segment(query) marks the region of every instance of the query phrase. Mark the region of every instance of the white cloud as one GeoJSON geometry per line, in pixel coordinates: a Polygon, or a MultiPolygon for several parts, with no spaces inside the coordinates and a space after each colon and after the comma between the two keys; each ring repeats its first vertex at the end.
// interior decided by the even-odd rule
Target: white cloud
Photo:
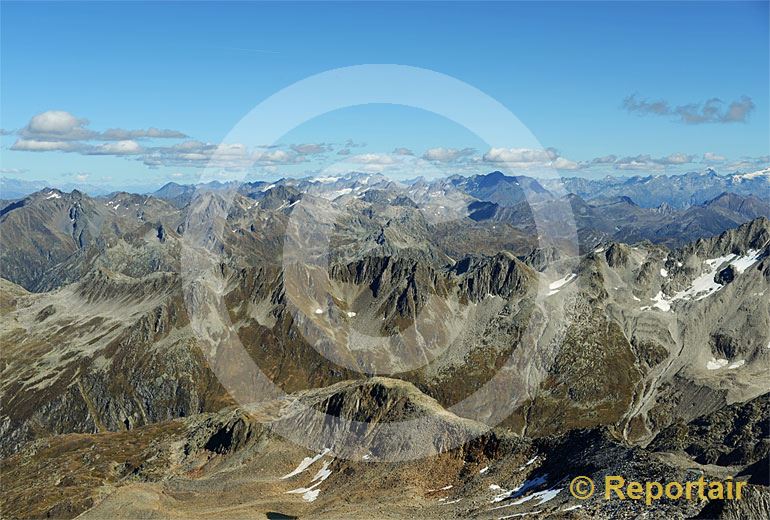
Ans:
{"type": "Polygon", "coordinates": [[[151,127],[145,130],[127,130],[119,128],[112,128],[102,132],[97,132],[87,128],[89,121],[84,118],[80,118],[67,111],[57,110],[50,110],[33,116],[25,127],[17,132],[22,138],[41,141],[123,141],[137,139],[152,139],[185,138],[186,135],[178,131],[151,127]]]}
{"type": "Polygon", "coordinates": [[[557,159],[553,161],[552,166],[557,169],[571,170],[575,170],[580,168],[579,164],[573,161],[571,161],[562,157],[558,157],[557,159]]]}
{"type": "Polygon", "coordinates": [[[357,155],[351,158],[350,161],[356,163],[360,164],[377,165],[390,165],[395,163],[397,161],[391,155],[385,154],[369,153],[367,154],[363,154],[357,155]]]}
{"type": "Polygon", "coordinates": [[[93,146],[83,152],[89,155],[115,155],[119,156],[126,155],[136,155],[144,153],[144,149],[135,141],[131,140],[121,140],[123,141],[112,142],[93,146]]]}
{"type": "Polygon", "coordinates": [[[466,157],[472,154],[474,150],[470,148],[459,149],[438,147],[439,148],[431,148],[425,151],[422,158],[425,160],[439,162],[447,163],[456,161],[461,158],[466,157]]]}
{"type": "Polygon", "coordinates": [[[78,147],[76,143],[74,143],[63,141],[47,141],[30,139],[20,138],[11,146],[10,150],[21,151],[43,152],[46,151],[75,151],[78,147]]]}
{"type": "Polygon", "coordinates": [[[631,160],[621,160],[614,165],[616,169],[623,170],[650,170],[659,171],[663,169],[661,165],[639,160],[629,159],[631,160]]]}
{"type": "Polygon", "coordinates": [[[693,162],[694,156],[682,153],[674,153],[664,157],[657,159],[653,159],[653,161],[659,164],[666,165],[676,165],[687,164],[693,162]]]}
{"type": "Polygon", "coordinates": [[[706,152],[703,156],[703,160],[707,162],[722,162],[726,160],[726,157],[710,152],[706,152]]]}
{"type": "Polygon", "coordinates": [[[99,139],[104,140],[122,140],[147,138],[152,139],[163,139],[184,138],[188,137],[183,133],[175,130],[161,129],[151,127],[145,130],[128,130],[117,128],[109,129],[99,134],[99,139]]]}
{"type": "Polygon", "coordinates": [[[724,170],[743,170],[741,171],[761,169],[770,166],[770,155],[763,155],[765,156],[749,157],[744,156],[737,160],[723,166],[724,170]]]}
{"type": "Polygon", "coordinates": [[[635,93],[623,99],[623,108],[630,112],[645,115],[655,115],[672,117],[677,121],[688,124],[719,123],[725,123],[746,122],[755,105],[749,96],[742,96],[725,107],[725,103],[720,98],[712,98],[703,102],[691,103],[673,107],[665,100],[650,101],[639,97],[635,93]]]}
{"type": "Polygon", "coordinates": [[[274,150],[272,151],[264,152],[257,155],[256,154],[255,161],[262,164],[295,164],[306,161],[302,154],[294,153],[283,150],[274,150]]]}
{"type": "Polygon", "coordinates": [[[619,170],[645,170],[660,171],[671,166],[680,166],[690,164],[695,161],[695,156],[679,152],[675,152],[666,156],[655,158],[648,154],[641,154],[634,156],[628,156],[620,158],[613,154],[599,157],[579,163],[581,168],[588,168],[609,166],[619,170]]]}
{"type": "MultiPolygon", "coordinates": [[[[89,121],[65,111],[53,110],[34,115],[23,129],[13,132],[18,138],[10,150],[32,152],[56,152],[133,157],[152,167],[213,167],[232,171],[250,168],[275,169],[280,166],[329,160],[331,155],[346,156],[345,161],[372,170],[380,169],[397,170],[411,160],[419,160],[409,148],[397,147],[390,154],[369,153],[353,156],[350,149],[364,145],[349,140],[343,144],[305,143],[270,147],[262,146],[252,147],[237,143],[213,144],[187,138],[182,132],[151,127],[145,130],[129,130],[114,128],[99,132],[88,129],[89,121]],[[187,139],[164,146],[142,139],[183,139],[187,139]]],[[[563,157],[555,149],[491,148],[480,157],[472,148],[433,147],[425,151],[421,157],[435,168],[445,164],[456,172],[474,171],[486,164],[491,167],[504,166],[511,168],[555,168],[561,170],[572,170],[607,167],[622,170],[659,170],[688,165],[697,160],[694,155],[678,152],[657,158],[646,154],[619,158],[614,154],[579,162],[563,157]]],[[[710,100],[691,110],[687,106],[671,108],[666,101],[651,102],[631,96],[627,100],[628,110],[644,113],[667,114],[708,119],[721,118],[727,122],[744,118],[753,105],[747,97],[724,107],[719,100],[710,100]]],[[[726,157],[707,151],[699,161],[710,163],[723,163],[724,168],[744,169],[760,163],[762,158],[744,158],[728,164],[726,157]]]]}
{"type": "Polygon", "coordinates": [[[306,157],[293,151],[280,149],[254,150],[243,144],[236,143],[228,144],[214,144],[193,140],[189,140],[167,147],[157,147],[146,150],[143,159],[144,163],[152,167],[164,166],[181,167],[187,166],[201,168],[207,167],[245,169],[254,166],[298,164],[307,161],[306,157]]]}
{"type": "Polygon", "coordinates": [[[523,148],[492,148],[482,156],[484,161],[494,163],[549,163],[552,159],[552,154],[545,150],[538,150],[523,148]]]}
{"type": "Polygon", "coordinates": [[[595,158],[590,161],[590,164],[596,165],[607,164],[614,164],[617,160],[617,156],[613,154],[595,158]]]}
{"type": "Polygon", "coordinates": [[[24,137],[28,137],[53,140],[75,140],[90,139],[95,133],[85,128],[88,124],[88,120],[76,117],[69,112],[57,110],[51,110],[33,116],[27,126],[18,133],[24,137]]]}
{"type": "Polygon", "coordinates": [[[563,157],[553,148],[543,149],[515,148],[492,148],[482,156],[483,161],[497,165],[501,164],[511,168],[554,168],[564,170],[576,170],[582,168],[581,164],[563,157]]]}
{"type": "Polygon", "coordinates": [[[659,171],[664,169],[664,165],[661,163],[655,160],[649,155],[639,155],[632,157],[626,157],[618,159],[614,164],[614,168],[621,170],[650,170],[659,171]]]}
{"type": "Polygon", "coordinates": [[[311,143],[305,143],[301,144],[296,144],[291,146],[291,149],[298,154],[306,155],[319,154],[327,151],[326,145],[322,143],[321,144],[311,143]]]}

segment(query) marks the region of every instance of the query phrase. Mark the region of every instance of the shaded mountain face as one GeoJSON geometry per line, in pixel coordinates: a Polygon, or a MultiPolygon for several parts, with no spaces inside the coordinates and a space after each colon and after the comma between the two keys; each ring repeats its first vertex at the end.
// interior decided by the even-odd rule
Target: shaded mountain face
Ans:
{"type": "MultiPolygon", "coordinates": [[[[664,205],[657,208],[646,208],[639,206],[629,197],[596,198],[586,201],[574,193],[565,198],[572,209],[581,249],[585,251],[593,249],[604,242],[615,241],[631,243],[648,241],[676,248],[700,237],[715,235],[758,217],[770,218],[770,203],[753,196],[742,196],[732,193],[723,193],[712,200],[680,210],[664,205]]],[[[477,222],[494,221],[511,225],[525,233],[535,233],[536,227],[532,215],[532,207],[526,203],[520,203],[511,207],[504,207],[491,202],[473,201],[468,206],[469,218],[477,222]]],[[[553,200],[533,205],[543,216],[550,213],[550,206],[557,207],[563,201],[553,200]]]]}
{"type": "MultiPolygon", "coordinates": [[[[208,516],[233,503],[231,511],[338,517],[391,507],[399,514],[492,518],[505,506],[510,512],[550,516],[577,505],[594,516],[613,518],[615,506],[598,501],[579,504],[565,490],[578,467],[604,474],[678,477],[694,465],[718,475],[750,472],[768,454],[767,432],[762,427],[770,350],[770,221],[754,213],[765,211],[762,200],[728,194],[687,210],[643,208],[627,197],[561,199],[544,194],[528,213],[520,201],[507,205],[477,197],[452,180],[397,185],[383,178],[360,174],[343,178],[210,187],[190,194],[169,186],[168,199],[123,193],[99,198],[47,189],[0,209],[0,232],[4,244],[0,340],[4,347],[0,423],[2,463],[18,483],[52,464],[51,478],[33,486],[11,486],[3,498],[15,516],[144,516],[149,496],[166,513],[191,518],[206,503],[208,516]],[[557,215],[566,202],[575,218],[581,251],[570,248],[568,234],[545,244],[525,215],[557,215]],[[247,403],[227,376],[253,362],[274,386],[247,403]],[[713,229],[703,222],[704,211],[723,217],[713,229]],[[693,211],[692,224],[678,231],[672,224],[693,211]],[[423,427],[393,430],[391,425],[413,420],[423,427]],[[335,511],[341,493],[358,498],[335,511]],[[645,234],[672,225],[653,243],[645,234]],[[620,239],[634,231],[641,235],[631,243],[620,239]],[[730,438],[702,434],[725,430],[730,438]],[[294,474],[305,455],[311,462],[294,474]],[[80,478],[88,466],[94,477],[80,478]]],[[[508,177],[494,174],[473,179],[467,190],[492,197],[489,185],[515,193],[508,177]]],[[[695,516],[705,504],[658,504],[657,514],[695,516]]]]}
{"type": "Polygon", "coordinates": [[[498,170],[485,175],[478,175],[470,177],[454,176],[451,180],[452,185],[466,193],[482,201],[488,201],[505,207],[528,201],[532,203],[553,198],[552,194],[547,190],[534,178],[523,176],[507,176],[498,170]]]}
{"type": "Polygon", "coordinates": [[[77,191],[67,193],[47,189],[0,208],[0,228],[5,246],[0,254],[2,277],[33,291],[51,290],[76,280],[98,264],[132,276],[157,271],[174,271],[173,263],[178,263],[178,255],[173,252],[174,236],[178,236],[183,217],[179,210],[162,200],[148,196],[120,193],[97,199],[77,191]]]}

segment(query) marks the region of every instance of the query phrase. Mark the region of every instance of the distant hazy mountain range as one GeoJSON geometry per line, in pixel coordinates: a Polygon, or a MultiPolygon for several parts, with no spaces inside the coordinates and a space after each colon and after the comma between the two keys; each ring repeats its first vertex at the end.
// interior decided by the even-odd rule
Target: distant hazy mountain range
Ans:
{"type": "MultiPolygon", "coordinates": [[[[559,179],[538,179],[526,176],[508,176],[498,171],[487,174],[468,177],[456,175],[448,178],[448,182],[476,198],[497,203],[504,206],[521,202],[524,198],[522,189],[528,190],[531,202],[549,198],[557,194],[573,193],[584,199],[607,198],[625,196],[641,207],[656,207],[663,204],[676,208],[682,208],[703,203],[725,192],[770,198],[770,167],[753,172],[721,175],[712,169],[676,175],[657,175],[626,177],[608,176],[602,179],[592,179],[581,177],[563,177],[559,179]]],[[[44,181],[31,181],[2,177],[0,181],[0,199],[11,200],[23,197],[46,187],[55,187],[64,191],[75,189],[94,195],[102,195],[115,192],[105,187],[80,183],[52,186],[44,181]]],[[[192,193],[198,185],[169,182],[153,194],[163,198],[184,197],[184,193],[192,193]]],[[[301,186],[306,185],[315,179],[308,178],[291,181],[284,179],[275,182],[279,184],[289,182],[301,186]]],[[[222,188],[232,184],[214,181],[201,186],[211,189],[222,188]]],[[[350,173],[348,179],[371,177],[371,175],[350,173]]],[[[268,186],[271,182],[257,181],[249,184],[256,186],[268,186]]],[[[421,177],[406,183],[411,184],[425,182],[421,177]]],[[[322,180],[328,184],[330,177],[322,180]]]]}
{"type": "Polygon", "coordinates": [[[682,208],[703,203],[725,192],[729,192],[742,195],[752,195],[770,199],[770,167],[750,173],[740,173],[729,175],[720,175],[711,168],[701,172],[692,172],[681,175],[637,176],[628,178],[608,177],[598,180],[593,180],[577,177],[565,178],[561,179],[565,190],[585,198],[626,196],[642,207],[655,207],[666,204],[675,208],[682,208]]]}

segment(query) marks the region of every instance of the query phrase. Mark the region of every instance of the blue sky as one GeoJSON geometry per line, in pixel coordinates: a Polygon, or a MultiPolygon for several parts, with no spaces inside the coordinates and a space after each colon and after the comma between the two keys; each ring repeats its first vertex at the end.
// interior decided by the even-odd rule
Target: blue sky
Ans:
{"type": "Polygon", "coordinates": [[[363,156],[369,168],[386,167],[396,148],[407,148],[415,159],[400,171],[420,175],[422,166],[437,166],[441,171],[467,173],[505,169],[536,173],[539,167],[559,167],[562,175],[674,173],[713,166],[722,172],[766,167],[770,134],[768,3],[709,2],[557,3],[341,3],[337,4],[235,3],[2,2],[1,67],[2,175],[19,178],[125,186],[161,184],[169,180],[194,181],[213,152],[243,116],[271,94],[312,75],[336,68],[362,64],[401,64],[433,70],[470,84],[505,105],[548,151],[538,154],[516,141],[492,151],[479,137],[447,119],[418,109],[379,105],[343,109],[309,121],[282,137],[277,148],[256,150],[230,142],[221,170],[253,178],[313,174],[343,158],[363,156]],[[160,138],[148,128],[174,131],[160,138]]]}

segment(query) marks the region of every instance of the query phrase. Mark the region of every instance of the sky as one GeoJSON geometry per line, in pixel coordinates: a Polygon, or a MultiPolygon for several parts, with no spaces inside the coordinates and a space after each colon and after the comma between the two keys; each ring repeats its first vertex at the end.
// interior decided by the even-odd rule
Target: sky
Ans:
{"type": "Polygon", "coordinates": [[[382,171],[403,177],[484,173],[494,170],[535,175],[547,168],[567,176],[670,174],[712,167],[721,173],[758,170],[770,164],[770,40],[768,2],[703,2],[385,3],[17,2],[0,3],[0,175],[17,179],[123,188],[159,186],[169,181],[192,182],[209,177],[261,179],[313,175],[342,170],[382,171]],[[490,138],[468,123],[482,98],[499,104],[497,115],[516,119],[507,138],[490,138]],[[359,104],[316,115],[289,128],[297,106],[321,106],[329,100],[387,99],[392,91],[396,102],[359,104]],[[260,120],[254,109],[301,81],[299,97],[260,120]],[[410,75],[376,65],[395,64],[449,79],[411,84],[410,75]],[[369,65],[370,75],[343,85],[339,68],[369,65]],[[319,74],[332,80],[317,89],[309,79],[319,74]],[[478,96],[459,95],[461,84],[480,92],[478,96]],[[402,106],[400,99],[409,97],[424,106],[402,106]],[[429,111],[438,105],[447,109],[442,115],[429,111]]]}

